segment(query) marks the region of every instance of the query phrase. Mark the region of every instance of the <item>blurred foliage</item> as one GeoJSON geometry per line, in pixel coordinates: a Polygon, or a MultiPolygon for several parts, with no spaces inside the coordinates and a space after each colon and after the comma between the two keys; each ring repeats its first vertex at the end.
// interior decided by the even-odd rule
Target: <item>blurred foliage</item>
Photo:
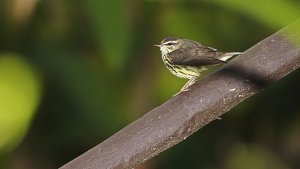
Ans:
{"type": "Polygon", "coordinates": [[[214,2],[226,7],[230,8],[259,21],[267,26],[271,28],[278,29],[292,22],[299,17],[299,9],[298,9],[300,4],[298,1],[282,0],[273,1],[267,0],[260,1],[246,0],[239,0],[241,1],[233,0],[212,0],[212,2],[214,2]]]}
{"type": "Polygon", "coordinates": [[[258,147],[252,146],[246,147],[245,145],[241,145],[237,144],[232,150],[231,155],[230,153],[228,161],[227,168],[234,169],[238,169],[242,168],[247,169],[254,169],[252,168],[259,169],[264,169],[268,168],[277,169],[288,169],[288,167],[283,164],[277,156],[262,147],[258,147]]]}
{"type": "MultiPolygon", "coordinates": [[[[179,90],[186,81],[173,76],[162,64],[160,51],[152,46],[167,36],[177,36],[192,39],[224,51],[243,51],[298,18],[300,2],[295,0],[260,1],[256,0],[163,0],[98,1],[60,0],[43,1],[33,0],[1,0],[0,5],[0,147],[0,168],[57,168],[94,146],[156,106],[161,104],[179,90]]],[[[300,72],[296,72],[257,95],[241,104],[225,116],[223,120],[217,121],[206,127],[183,142],[142,165],[140,168],[262,168],[299,168],[300,144],[299,88],[300,72]]],[[[213,66],[205,75],[218,68],[213,66]]]]}
{"type": "Polygon", "coordinates": [[[96,46],[100,49],[103,48],[103,54],[110,57],[103,58],[108,64],[109,69],[114,72],[121,69],[124,64],[126,57],[128,54],[131,40],[130,39],[131,36],[130,31],[130,23],[125,21],[130,17],[126,15],[126,10],[125,1],[121,0],[107,1],[87,0],[87,7],[89,12],[88,14],[95,25],[95,32],[96,40],[100,46],[96,46]]]}
{"type": "Polygon", "coordinates": [[[11,54],[2,54],[0,57],[0,99],[0,131],[1,135],[0,142],[0,150],[6,149],[10,148],[20,141],[22,137],[27,130],[30,123],[33,115],[36,109],[40,98],[41,92],[41,82],[38,76],[34,70],[19,56],[11,54]]]}

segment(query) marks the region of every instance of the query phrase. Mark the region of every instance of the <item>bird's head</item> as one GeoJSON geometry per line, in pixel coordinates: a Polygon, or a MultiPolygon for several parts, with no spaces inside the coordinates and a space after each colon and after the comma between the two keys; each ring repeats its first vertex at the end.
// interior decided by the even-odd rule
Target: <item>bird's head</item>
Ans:
{"type": "Polygon", "coordinates": [[[160,47],[160,49],[163,55],[170,53],[180,48],[181,44],[182,44],[181,39],[174,37],[168,37],[162,40],[160,45],[153,45],[159,47],[160,47]]]}

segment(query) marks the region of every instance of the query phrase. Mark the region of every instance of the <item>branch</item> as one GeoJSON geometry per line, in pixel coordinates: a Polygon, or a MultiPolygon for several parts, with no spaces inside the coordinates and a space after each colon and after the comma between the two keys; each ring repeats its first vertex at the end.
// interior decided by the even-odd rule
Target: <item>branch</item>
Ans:
{"type": "Polygon", "coordinates": [[[298,68],[300,64],[300,49],[299,45],[300,37],[300,20],[265,39],[248,50],[242,55],[236,58],[217,71],[191,86],[191,90],[177,95],[130,124],[106,140],[60,168],[62,169],[75,169],[80,168],[97,169],[101,168],[106,169],[127,168],[131,168],[150,159],[156,155],[180,142],[201,128],[222,115],[247,98],[257,93],[270,84],[280,79],[298,68]]]}

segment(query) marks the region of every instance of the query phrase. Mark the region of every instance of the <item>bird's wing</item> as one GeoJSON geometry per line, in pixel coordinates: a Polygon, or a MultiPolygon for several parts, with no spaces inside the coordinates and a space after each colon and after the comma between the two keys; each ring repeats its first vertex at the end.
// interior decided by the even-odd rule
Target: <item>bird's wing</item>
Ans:
{"type": "Polygon", "coordinates": [[[196,66],[211,65],[215,64],[226,63],[227,62],[217,59],[217,58],[221,53],[222,52],[218,52],[216,49],[204,46],[200,44],[198,44],[194,46],[182,46],[181,48],[169,53],[171,61],[175,64],[179,65],[192,66],[196,66]]]}

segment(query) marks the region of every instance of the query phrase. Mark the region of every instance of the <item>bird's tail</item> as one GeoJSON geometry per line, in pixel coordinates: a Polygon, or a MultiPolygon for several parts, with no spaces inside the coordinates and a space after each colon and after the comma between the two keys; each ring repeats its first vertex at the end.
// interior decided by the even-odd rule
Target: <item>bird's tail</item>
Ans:
{"type": "Polygon", "coordinates": [[[240,52],[227,52],[225,53],[219,58],[218,59],[223,61],[227,61],[229,58],[239,55],[244,54],[240,52]]]}

